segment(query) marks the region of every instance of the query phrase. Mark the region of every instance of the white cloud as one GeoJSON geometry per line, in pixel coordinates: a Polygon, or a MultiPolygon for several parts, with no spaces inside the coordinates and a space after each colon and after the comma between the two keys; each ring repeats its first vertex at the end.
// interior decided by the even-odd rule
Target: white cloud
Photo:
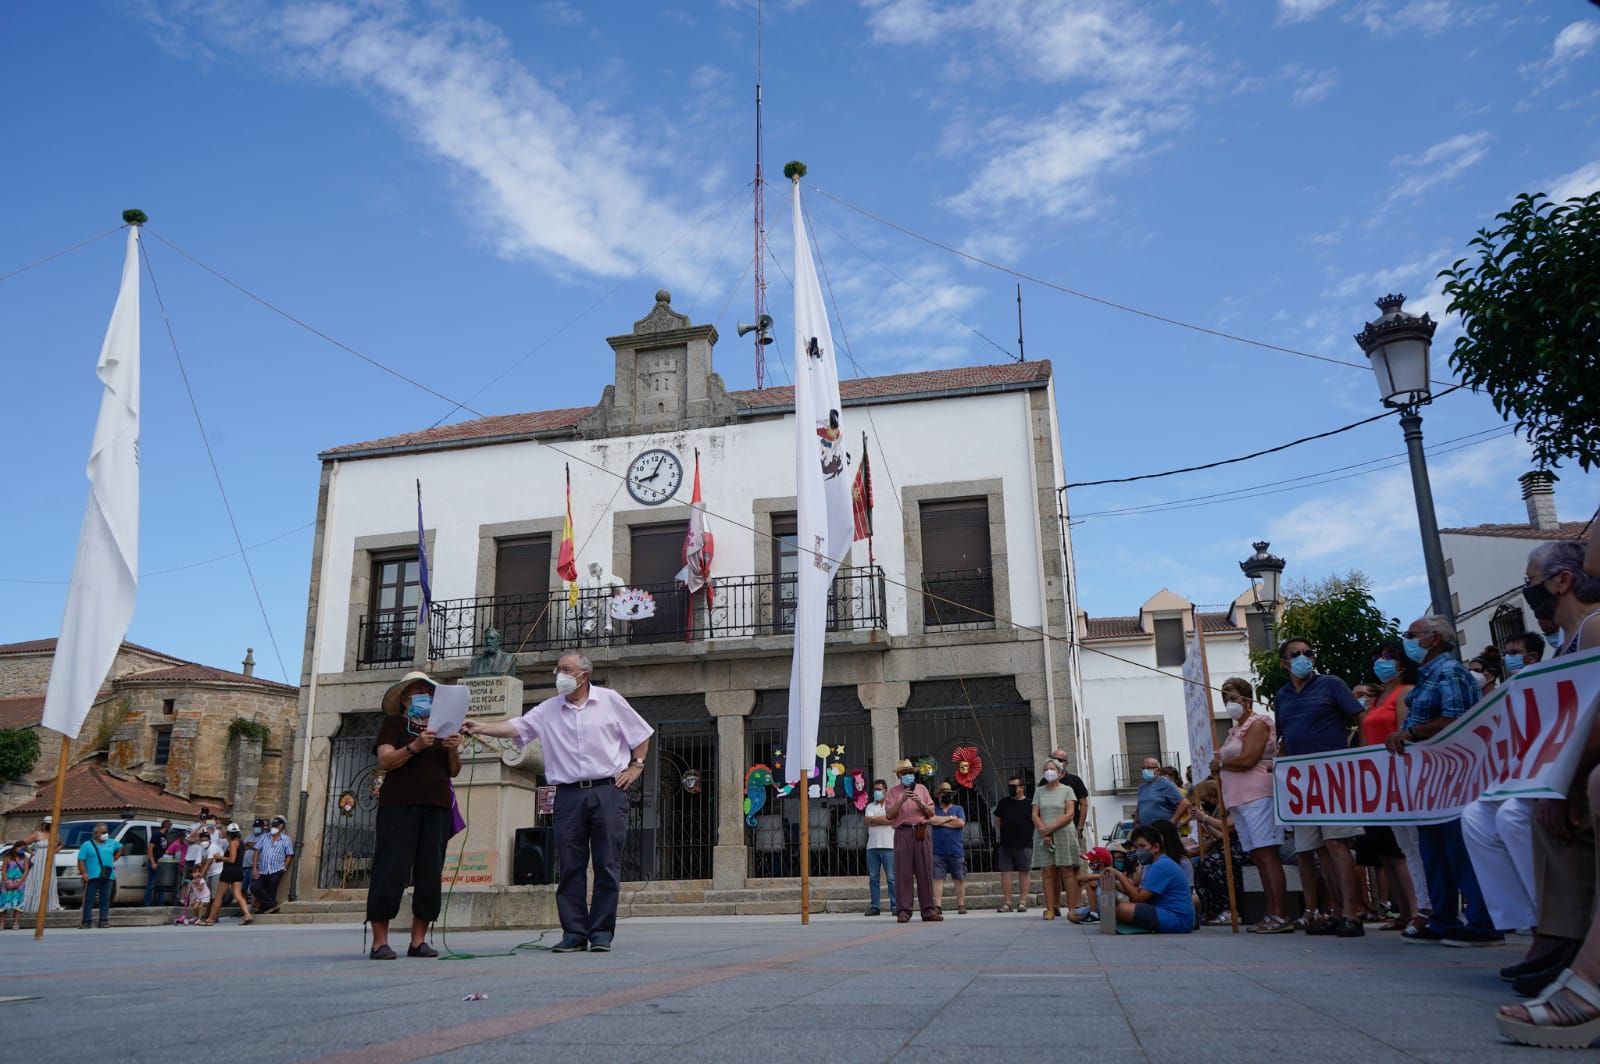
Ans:
{"type": "Polygon", "coordinates": [[[972,217],[1015,218],[1019,209],[1054,217],[1080,216],[1105,201],[1099,179],[1162,145],[1165,136],[1188,121],[1195,92],[1212,78],[1203,52],[1180,38],[1181,27],[1160,26],[1138,5],[1118,0],[979,0],[941,3],[930,0],[866,0],[873,39],[882,44],[946,49],[953,40],[963,41],[978,65],[969,76],[989,87],[1018,79],[1064,87],[1066,99],[1044,113],[1019,114],[1013,106],[975,118],[967,114],[957,119],[958,136],[947,138],[947,149],[983,157],[964,188],[947,202],[953,209],[972,217]]]}
{"type": "Polygon", "coordinates": [[[1401,199],[1415,199],[1437,186],[1450,182],[1466,170],[1479,162],[1487,155],[1492,137],[1487,131],[1460,134],[1438,143],[1415,155],[1397,157],[1392,164],[1404,174],[1388,196],[1391,203],[1401,199]]]}
{"type": "Polygon", "coordinates": [[[1519,72],[1525,77],[1539,82],[1534,91],[1535,95],[1562,81],[1570,71],[1572,64],[1588,55],[1600,42],[1600,21],[1590,19],[1572,22],[1559,31],[1552,44],[1550,54],[1542,60],[1519,67],[1519,72]]]}
{"type": "Polygon", "coordinates": [[[1595,160],[1571,172],[1559,176],[1550,180],[1548,194],[1553,201],[1561,202],[1576,197],[1584,197],[1600,189],[1600,160],[1595,160]]]}
{"type": "Polygon", "coordinates": [[[563,26],[575,26],[583,24],[585,15],[568,0],[549,0],[540,4],[538,8],[541,15],[550,23],[563,26]]]}
{"type": "Polygon", "coordinates": [[[1392,0],[1366,0],[1351,11],[1347,19],[1361,25],[1374,34],[1388,36],[1408,31],[1417,31],[1429,37],[1478,22],[1493,14],[1493,9],[1486,5],[1464,2],[1460,0],[1409,0],[1403,3],[1392,0]]]}
{"type": "Polygon", "coordinates": [[[375,99],[423,148],[467,176],[473,211],[501,253],[608,277],[628,276],[648,264],[653,274],[678,283],[697,281],[715,249],[708,246],[718,238],[702,227],[667,251],[660,250],[693,226],[693,209],[651,189],[640,160],[666,156],[666,147],[641,138],[630,123],[595,104],[575,107],[516,59],[503,33],[485,21],[462,17],[422,19],[400,4],[349,8],[311,1],[285,6],[206,3],[187,10],[183,28],[194,36],[248,54],[293,74],[355,89],[375,99]]]}
{"type": "Polygon", "coordinates": [[[1291,24],[1314,20],[1338,0],[1278,0],[1278,23],[1283,24],[1291,24]]]}
{"type": "Polygon", "coordinates": [[[1284,69],[1284,75],[1295,85],[1290,104],[1296,107],[1307,106],[1325,99],[1339,83],[1339,71],[1332,69],[1319,70],[1303,68],[1296,64],[1291,64],[1284,69]]]}

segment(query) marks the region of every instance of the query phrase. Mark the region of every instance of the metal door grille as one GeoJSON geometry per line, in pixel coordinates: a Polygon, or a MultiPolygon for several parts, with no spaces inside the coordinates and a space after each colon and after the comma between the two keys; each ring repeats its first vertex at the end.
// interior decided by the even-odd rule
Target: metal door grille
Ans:
{"type": "Polygon", "coordinates": [[[716,834],[717,733],[707,722],[663,722],[658,724],[644,776],[632,794],[629,811],[628,835],[624,847],[622,877],[624,881],[710,879],[716,834]],[[691,790],[685,785],[690,776],[698,777],[697,789],[691,790]]]}
{"type": "Polygon", "coordinates": [[[374,745],[382,713],[344,714],[337,734],[331,740],[329,786],[319,865],[319,886],[324,889],[365,888],[370,882],[372,860],[375,852],[375,833],[378,799],[376,787],[377,765],[374,745]]]}

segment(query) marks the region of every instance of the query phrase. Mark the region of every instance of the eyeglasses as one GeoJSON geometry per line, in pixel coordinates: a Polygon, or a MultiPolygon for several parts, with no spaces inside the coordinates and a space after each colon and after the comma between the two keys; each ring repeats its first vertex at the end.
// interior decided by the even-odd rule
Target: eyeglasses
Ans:
{"type": "Polygon", "coordinates": [[[1289,651],[1286,655],[1286,660],[1293,660],[1302,657],[1314,657],[1314,652],[1309,649],[1289,651]]]}
{"type": "Polygon", "coordinates": [[[1389,649],[1383,649],[1371,655],[1371,660],[1375,662],[1379,660],[1396,660],[1395,652],[1389,649]]]}

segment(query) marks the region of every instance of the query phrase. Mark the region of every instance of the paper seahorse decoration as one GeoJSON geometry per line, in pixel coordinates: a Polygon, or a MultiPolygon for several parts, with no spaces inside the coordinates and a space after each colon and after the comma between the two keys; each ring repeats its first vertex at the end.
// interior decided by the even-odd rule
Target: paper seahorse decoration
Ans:
{"type": "Polygon", "coordinates": [[[755,764],[747,772],[745,784],[745,795],[743,806],[747,825],[754,827],[757,823],[757,815],[767,802],[767,788],[773,784],[772,769],[764,764],[755,764]]]}
{"type": "Polygon", "coordinates": [[[971,788],[981,773],[983,764],[978,748],[974,746],[959,746],[952,751],[951,761],[955,768],[955,779],[962,788],[971,788]]]}
{"type": "Polygon", "coordinates": [[[870,788],[863,769],[852,769],[846,779],[846,793],[853,801],[854,807],[859,811],[864,810],[870,796],[870,788]]]}

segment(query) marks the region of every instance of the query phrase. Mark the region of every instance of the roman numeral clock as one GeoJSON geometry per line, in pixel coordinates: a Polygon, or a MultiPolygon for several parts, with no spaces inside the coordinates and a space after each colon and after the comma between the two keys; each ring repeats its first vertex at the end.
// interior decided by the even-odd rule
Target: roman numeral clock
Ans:
{"type": "Polygon", "coordinates": [[[659,448],[653,448],[643,452],[633,460],[627,471],[626,482],[629,493],[636,502],[648,506],[660,505],[673,498],[683,484],[684,474],[682,463],[673,452],[659,448]]]}

